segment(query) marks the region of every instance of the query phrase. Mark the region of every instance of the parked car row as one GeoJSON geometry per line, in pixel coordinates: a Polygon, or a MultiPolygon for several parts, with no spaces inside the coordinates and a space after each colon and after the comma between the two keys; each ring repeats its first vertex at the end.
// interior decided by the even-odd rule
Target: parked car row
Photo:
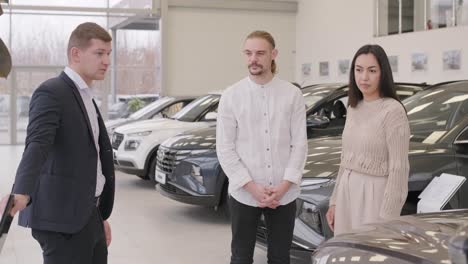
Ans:
{"type": "MultiPolygon", "coordinates": [[[[210,127],[186,132],[163,142],[159,148],[156,169],[163,179],[157,188],[164,195],[173,199],[186,203],[213,207],[223,209],[225,213],[229,215],[227,204],[227,192],[228,180],[221,168],[216,153],[216,129],[214,125],[210,127]]],[[[308,138],[330,135],[341,135],[345,123],[348,85],[342,84],[324,84],[308,86],[302,89],[306,105],[307,123],[307,130],[308,138]]],[[[398,83],[397,87],[399,95],[405,98],[423,90],[426,84],[416,84],[398,83]]]]}
{"type": "Polygon", "coordinates": [[[171,117],[145,120],[117,127],[114,131],[112,138],[112,146],[114,150],[114,161],[116,169],[120,170],[127,173],[136,175],[145,179],[154,178],[156,165],[156,157],[159,146],[163,141],[185,131],[198,128],[207,127],[216,121],[217,112],[217,106],[221,95],[220,91],[197,98],[171,117]]]}
{"type": "MultiPolygon", "coordinates": [[[[399,242],[404,235],[408,248],[416,241],[429,241],[427,237],[408,239],[432,231],[442,244],[418,248],[422,253],[418,255],[400,245],[401,250],[395,250],[398,244],[382,242],[375,245],[368,240],[378,240],[380,235],[373,236],[373,232],[352,234],[324,242],[334,235],[327,225],[325,216],[340,162],[341,146],[341,135],[346,120],[347,84],[334,84],[312,85],[301,89],[304,95],[307,112],[307,131],[309,150],[301,186],[302,191],[297,203],[297,212],[291,256],[294,263],[335,263],[347,258],[359,263],[371,263],[370,258],[380,254],[389,263],[432,263],[450,263],[447,248],[448,239],[464,224],[468,224],[467,211],[446,212],[439,214],[409,216],[386,224],[369,227],[379,231],[386,240],[390,236],[399,242]],[[438,251],[440,260],[432,262],[431,256],[424,251],[438,251]],[[434,231],[428,227],[436,229],[449,224],[443,231],[434,231]],[[405,230],[398,225],[407,225],[405,230]],[[312,257],[321,244],[320,250],[312,257]],[[447,234],[442,237],[437,232],[447,234]]],[[[220,93],[214,93],[197,98],[172,117],[165,115],[157,119],[136,122],[136,118],[130,118],[132,123],[109,129],[114,150],[114,161],[117,169],[158,183],[157,190],[166,197],[185,203],[220,208],[229,216],[227,185],[228,180],[219,163],[216,153],[216,114],[220,93]]],[[[415,214],[419,195],[434,177],[444,173],[468,176],[468,81],[453,81],[434,85],[403,83],[397,83],[397,91],[406,108],[411,129],[409,195],[402,214],[415,214]]],[[[465,184],[449,202],[446,209],[468,208],[468,184],[465,184]]],[[[265,225],[262,220],[257,231],[257,242],[260,247],[265,247],[267,236],[265,225]]],[[[140,119],[153,118],[146,116],[140,119]]]]}
{"type": "Polygon", "coordinates": [[[171,117],[196,98],[192,97],[162,97],[130,115],[125,118],[123,117],[112,120],[108,120],[105,124],[110,138],[112,139],[112,136],[115,129],[120,126],[144,120],[162,118],[166,118],[171,117]]]}

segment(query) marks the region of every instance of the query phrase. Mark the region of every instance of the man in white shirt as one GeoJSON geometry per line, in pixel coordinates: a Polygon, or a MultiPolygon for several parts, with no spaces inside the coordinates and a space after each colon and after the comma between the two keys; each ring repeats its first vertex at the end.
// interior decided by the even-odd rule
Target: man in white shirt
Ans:
{"type": "Polygon", "coordinates": [[[300,192],[300,184],[307,153],[307,142],[305,105],[301,91],[290,83],[275,77],[276,69],[275,59],[278,53],[273,37],[266,31],[254,31],[246,38],[243,51],[248,63],[249,76],[229,87],[223,94],[219,103],[217,126],[217,154],[223,170],[229,179],[230,206],[232,223],[231,264],[243,264],[252,263],[256,239],[256,230],[261,216],[263,213],[268,233],[268,263],[290,264],[289,252],[292,241],[296,208],[295,202],[300,192]]]}

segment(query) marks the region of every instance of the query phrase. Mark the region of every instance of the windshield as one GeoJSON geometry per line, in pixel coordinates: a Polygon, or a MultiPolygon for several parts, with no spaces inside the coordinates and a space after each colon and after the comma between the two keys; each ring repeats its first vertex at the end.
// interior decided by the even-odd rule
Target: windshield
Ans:
{"type": "Polygon", "coordinates": [[[178,120],[181,121],[192,122],[195,120],[210,107],[214,104],[218,102],[220,98],[220,95],[207,95],[198,98],[189,104],[173,116],[173,118],[178,120]]]}
{"type": "Polygon", "coordinates": [[[398,84],[397,82],[396,87],[396,93],[401,101],[413,95],[418,92],[423,90],[422,86],[421,85],[417,85],[405,84],[402,83],[398,84]]]}
{"type": "Polygon", "coordinates": [[[175,98],[169,97],[164,97],[162,98],[161,98],[137,111],[135,113],[131,114],[129,118],[132,119],[137,120],[141,118],[149,113],[153,112],[155,109],[159,108],[165,104],[173,100],[175,98]]]}
{"type": "Polygon", "coordinates": [[[435,143],[450,129],[460,121],[468,112],[468,94],[466,94],[466,89],[459,89],[460,83],[442,85],[441,87],[420,92],[413,96],[403,101],[407,112],[412,136],[411,141],[426,143],[431,144],[435,143]]]}
{"type": "Polygon", "coordinates": [[[304,88],[302,90],[307,111],[316,105],[317,102],[326,97],[337,89],[344,85],[340,84],[330,84],[328,85],[315,85],[304,88]]]}

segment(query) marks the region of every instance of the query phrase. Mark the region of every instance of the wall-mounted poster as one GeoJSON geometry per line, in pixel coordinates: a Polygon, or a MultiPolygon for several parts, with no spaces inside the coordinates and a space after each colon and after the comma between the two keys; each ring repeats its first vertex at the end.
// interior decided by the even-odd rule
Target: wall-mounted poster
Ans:
{"type": "Polygon", "coordinates": [[[323,77],[325,77],[329,75],[329,63],[327,62],[320,62],[319,65],[319,75],[323,77]]]}
{"type": "Polygon", "coordinates": [[[388,57],[391,68],[393,73],[397,73],[398,71],[398,56],[390,56],[388,57]]]}
{"type": "Polygon", "coordinates": [[[445,51],[443,54],[443,70],[460,70],[461,68],[461,50],[452,50],[450,51],[445,51]]]}
{"type": "Polygon", "coordinates": [[[303,79],[304,78],[309,77],[311,73],[311,63],[303,63],[301,69],[303,79]]]}
{"type": "Polygon", "coordinates": [[[426,53],[416,53],[412,54],[412,70],[413,72],[420,71],[427,71],[428,57],[426,53]]]}
{"type": "Polygon", "coordinates": [[[345,76],[349,74],[350,66],[350,60],[346,60],[348,59],[344,60],[339,60],[338,63],[338,72],[340,76],[345,76]]]}

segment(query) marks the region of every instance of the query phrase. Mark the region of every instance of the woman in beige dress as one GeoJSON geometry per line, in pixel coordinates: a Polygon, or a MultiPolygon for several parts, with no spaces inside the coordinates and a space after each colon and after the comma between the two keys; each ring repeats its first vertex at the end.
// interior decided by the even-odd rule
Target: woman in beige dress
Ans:
{"type": "Polygon", "coordinates": [[[365,45],[358,50],[353,59],[351,66],[350,74],[348,110],[342,138],[342,147],[341,162],[333,193],[330,199],[329,209],[327,213],[327,222],[336,235],[348,232],[365,224],[380,221],[399,216],[407,195],[408,186],[409,162],[408,157],[410,130],[405,109],[396,95],[391,68],[385,51],[379,45],[365,45]]]}

